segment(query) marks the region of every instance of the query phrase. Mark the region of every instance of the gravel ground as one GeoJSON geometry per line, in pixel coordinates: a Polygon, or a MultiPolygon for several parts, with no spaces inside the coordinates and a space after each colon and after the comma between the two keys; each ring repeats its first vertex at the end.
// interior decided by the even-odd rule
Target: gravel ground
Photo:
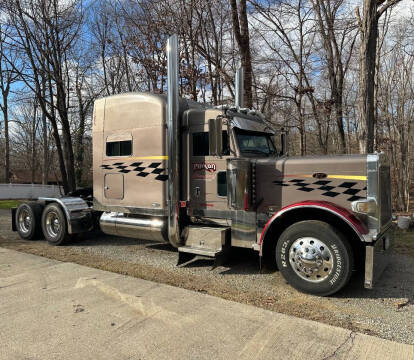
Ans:
{"type": "Polygon", "coordinates": [[[392,261],[373,291],[363,289],[363,279],[361,274],[355,274],[346,288],[333,297],[321,298],[300,293],[289,287],[276,269],[265,269],[259,274],[258,255],[251,250],[235,249],[224,264],[213,269],[213,261],[199,258],[181,267],[177,267],[177,252],[167,244],[101,235],[88,234],[74,240],[66,246],[58,247],[50,246],[45,240],[31,241],[24,241],[10,230],[10,211],[0,209],[0,247],[17,250],[63,261],[68,261],[119,273],[173,285],[243,303],[247,303],[267,309],[329,324],[409,344],[414,344],[414,257],[392,254],[392,261]]]}

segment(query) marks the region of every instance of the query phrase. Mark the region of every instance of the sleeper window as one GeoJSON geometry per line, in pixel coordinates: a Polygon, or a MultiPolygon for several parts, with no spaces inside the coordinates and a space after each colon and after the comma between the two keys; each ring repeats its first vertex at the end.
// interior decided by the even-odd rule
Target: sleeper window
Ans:
{"type": "Polygon", "coordinates": [[[106,145],[106,155],[109,156],[128,156],[132,154],[132,143],[131,139],[126,141],[121,141],[107,142],[106,145]]]}

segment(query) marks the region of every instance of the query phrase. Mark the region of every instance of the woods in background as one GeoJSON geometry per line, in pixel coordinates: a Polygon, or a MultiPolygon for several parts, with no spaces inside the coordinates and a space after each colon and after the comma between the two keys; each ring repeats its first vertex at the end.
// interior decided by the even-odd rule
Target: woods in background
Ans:
{"type": "Polygon", "coordinates": [[[186,98],[215,105],[234,102],[234,74],[240,63],[245,67],[245,105],[261,111],[275,127],[289,129],[290,155],[328,154],[385,151],[389,156],[392,166],[394,209],[408,212],[413,191],[414,152],[410,150],[414,139],[413,121],[414,113],[413,64],[414,60],[414,17],[406,0],[216,0],[104,0],[100,1],[62,0],[3,0],[0,5],[0,151],[6,155],[0,173],[0,181],[13,181],[13,171],[29,169],[32,183],[40,177],[43,183],[61,182],[66,192],[91,183],[91,134],[93,103],[96,98],[131,91],[142,91],[162,94],[167,92],[165,44],[168,36],[176,32],[180,39],[180,95],[186,98]]]}

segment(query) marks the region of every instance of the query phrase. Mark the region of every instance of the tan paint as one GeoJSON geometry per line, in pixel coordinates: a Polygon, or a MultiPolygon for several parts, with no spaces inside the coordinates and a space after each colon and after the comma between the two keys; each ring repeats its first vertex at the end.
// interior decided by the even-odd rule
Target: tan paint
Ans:
{"type": "MultiPolygon", "coordinates": [[[[192,154],[193,144],[193,133],[202,132],[208,132],[208,120],[222,114],[220,110],[211,109],[206,111],[189,111],[187,114],[187,122],[189,129],[186,135],[187,139],[186,141],[187,165],[188,169],[187,176],[187,181],[189,185],[187,189],[187,199],[189,202],[189,209],[191,213],[195,209],[204,209],[227,210],[227,198],[218,195],[217,188],[217,176],[219,172],[226,171],[226,159],[231,156],[224,156],[220,157],[214,156],[195,156],[192,154]],[[208,168],[200,169],[200,165],[204,165],[208,168]],[[212,167],[214,164],[214,170],[212,167]]],[[[227,126],[223,124],[223,130],[227,130],[227,126]]]]}
{"type": "Polygon", "coordinates": [[[136,93],[113,96],[95,102],[95,109],[93,133],[93,149],[94,169],[93,173],[94,189],[94,197],[98,203],[104,206],[116,206],[142,208],[156,208],[161,209],[166,206],[166,181],[158,181],[154,179],[159,175],[166,174],[167,159],[166,148],[166,130],[165,126],[166,98],[161,96],[136,93]],[[128,140],[132,138],[132,156],[106,156],[106,144],[107,140],[114,141],[128,140]],[[112,182],[109,189],[104,188],[107,184],[102,182],[112,173],[122,175],[124,181],[118,183],[112,182]],[[159,174],[154,174],[149,166],[159,163],[158,169],[165,169],[159,174]],[[111,196],[112,191],[118,195],[121,191],[120,187],[123,187],[123,197],[111,196]],[[147,176],[136,176],[143,173],[148,172],[147,176]],[[144,171],[138,171],[137,168],[144,168],[144,171]]]}
{"type": "Polygon", "coordinates": [[[284,158],[276,160],[272,159],[258,160],[256,166],[256,188],[257,198],[261,203],[258,209],[259,212],[274,212],[290,204],[306,200],[323,201],[329,201],[349,209],[355,196],[366,198],[366,155],[341,155],[340,156],[298,157],[284,158]],[[320,177],[322,173],[325,177],[320,177]]]}
{"type": "MultiPolygon", "coordinates": [[[[94,194],[96,208],[101,210],[122,209],[146,209],[167,210],[167,161],[166,96],[135,93],[109,97],[95,101],[93,134],[94,194]],[[107,140],[116,141],[132,139],[133,149],[131,156],[109,157],[105,152],[107,140]]],[[[366,197],[366,155],[354,156],[327,156],[251,159],[256,165],[256,199],[259,205],[256,212],[271,213],[287,205],[305,200],[316,200],[329,201],[350,209],[352,199],[366,197]]],[[[231,151],[231,156],[193,156],[192,151],[193,132],[208,132],[208,120],[223,114],[222,110],[203,107],[181,99],[180,106],[180,114],[182,125],[182,200],[186,200],[190,216],[196,210],[228,210],[227,198],[218,195],[217,176],[220,171],[226,172],[226,160],[231,157],[240,157],[232,132],[229,136],[231,151]]],[[[223,123],[223,130],[227,130],[227,119],[223,123]]]]}
{"type": "MultiPolygon", "coordinates": [[[[96,210],[129,209],[134,212],[136,208],[144,209],[167,210],[167,179],[168,167],[166,114],[167,108],[167,100],[165,96],[140,93],[128,93],[100,99],[95,102],[93,133],[93,182],[95,205],[96,210]],[[106,141],[132,140],[132,154],[128,156],[106,156],[106,141]],[[119,182],[111,181],[116,176],[107,176],[111,174],[118,174],[119,182]]],[[[205,120],[222,112],[220,110],[208,109],[202,106],[180,99],[180,114],[182,118],[193,117],[196,122],[205,120]],[[191,114],[186,116],[186,110],[191,114]]],[[[188,160],[186,146],[183,146],[183,169],[187,169],[188,160]]],[[[187,178],[184,174],[183,179],[184,194],[187,194],[187,178]]],[[[185,144],[185,134],[183,134],[183,144],[185,144]]]]}

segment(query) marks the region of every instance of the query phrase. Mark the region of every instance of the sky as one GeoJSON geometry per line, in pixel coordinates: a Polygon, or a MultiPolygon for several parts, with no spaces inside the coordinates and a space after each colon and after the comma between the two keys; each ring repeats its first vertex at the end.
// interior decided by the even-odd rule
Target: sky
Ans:
{"type": "MultiPolygon", "coordinates": [[[[393,10],[393,16],[396,21],[402,18],[408,18],[414,11],[414,0],[403,0],[395,6],[393,10]]],[[[362,6],[362,0],[348,0],[350,8],[355,8],[357,5],[362,6]]],[[[87,7],[89,7],[99,0],[85,0],[84,5],[87,7]]],[[[0,111],[0,132],[2,131],[3,125],[3,116],[0,111]]],[[[14,85],[14,90],[17,90],[23,86],[21,82],[14,85]]],[[[2,18],[2,14],[0,12],[0,22],[2,18]]],[[[2,136],[1,132],[0,136],[2,136]]]]}

